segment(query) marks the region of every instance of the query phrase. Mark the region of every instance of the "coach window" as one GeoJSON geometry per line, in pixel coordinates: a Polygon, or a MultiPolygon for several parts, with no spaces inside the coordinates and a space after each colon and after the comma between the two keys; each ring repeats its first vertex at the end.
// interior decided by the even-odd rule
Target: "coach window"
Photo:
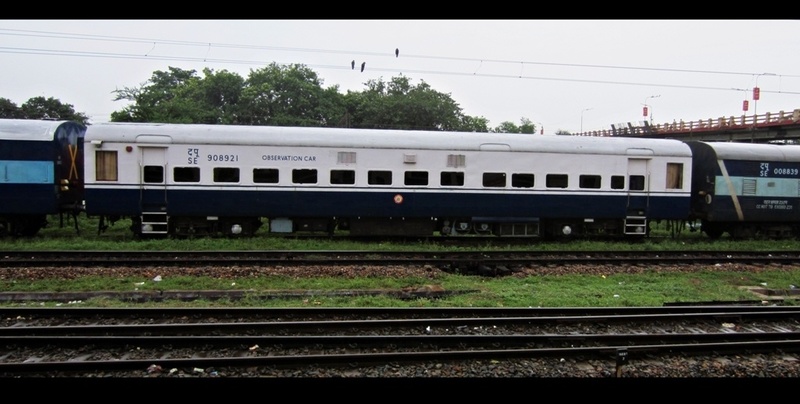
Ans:
{"type": "Polygon", "coordinates": [[[228,167],[215,167],[213,171],[213,181],[221,183],[235,183],[239,182],[240,176],[240,172],[238,168],[228,167]]]}
{"type": "Polygon", "coordinates": [[[392,185],[392,171],[375,170],[368,172],[368,185],[392,185]]]}
{"type": "Polygon", "coordinates": [[[645,177],[642,175],[631,175],[629,178],[629,191],[645,191],[645,177]]]}
{"type": "Polygon", "coordinates": [[[513,173],[511,177],[511,183],[512,187],[517,188],[534,188],[534,174],[518,173],[513,173]]]}
{"type": "Polygon", "coordinates": [[[96,163],[96,181],[118,181],[117,158],[117,151],[96,151],[95,155],[96,163]]]}
{"type": "Polygon", "coordinates": [[[446,172],[441,172],[440,179],[440,184],[443,186],[464,186],[464,172],[448,171],[444,171],[446,172]]]}
{"type": "Polygon", "coordinates": [[[484,187],[506,187],[506,173],[494,173],[490,172],[488,173],[484,173],[482,179],[482,183],[484,187]]]}
{"type": "Polygon", "coordinates": [[[568,184],[568,175],[564,174],[548,174],[546,177],[546,188],[567,188],[568,184]]]}
{"type": "Polygon", "coordinates": [[[173,180],[176,182],[200,182],[200,167],[175,167],[173,170],[173,180]]]}
{"type": "Polygon", "coordinates": [[[317,179],[317,169],[294,169],[292,172],[292,182],[296,184],[316,184],[318,180],[317,179]]]}
{"type": "Polygon", "coordinates": [[[144,183],[164,183],[164,166],[143,166],[143,177],[144,183]]]}
{"type": "Polygon", "coordinates": [[[683,185],[683,164],[679,163],[667,163],[666,189],[682,189],[683,185]]]}
{"type": "Polygon", "coordinates": [[[355,172],[352,170],[331,170],[330,175],[330,183],[336,185],[351,185],[355,184],[355,172]]]}
{"type": "Polygon", "coordinates": [[[410,186],[428,186],[428,172],[424,171],[406,171],[404,177],[404,184],[410,186]]]}
{"type": "Polygon", "coordinates": [[[625,177],[620,175],[615,175],[611,177],[611,189],[624,189],[625,185],[625,177]]]}
{"type": "Polygon", "coordinates": [[[253,179],[254,183],[272,183],[274,184],[279,182],[279,173],[278,169],[264,168],[254,168],[253,171],[253,179]]]}
{"type": "Polygon", "coordinates": [[[601,188],[601,177],[598,175],[579,175],[579,188],[592,189],[597,189],[601,188]]]}

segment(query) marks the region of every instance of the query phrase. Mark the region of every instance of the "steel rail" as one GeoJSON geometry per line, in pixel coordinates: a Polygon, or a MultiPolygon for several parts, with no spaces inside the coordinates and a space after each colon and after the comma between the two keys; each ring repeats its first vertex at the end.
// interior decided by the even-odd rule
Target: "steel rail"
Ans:
{"type": "Polygon", "coordinates": [[[800,351],[800,339],[787,339],[774,341],[745,341],[727,342],[638,345],[618,345],[587,347],[475,350],[371,353],[290,355],[278,356],[165,358],[51,361],[32,361],[13,363],[0,363],[0,374],[27,372],[72,371],[86,371],[131,370],[144,369],[156,363],[163,368],[234,367],[271,366],[338,365],[352,366],[360,364],[489,359],[519,359],[552,356],[571,357],[613,357],[625,353],[626,361],[630,360],[632,355],[658,353],[676,355],[683,353],[737,353],[794,352],[800,351]]]}
{"type": "Polygon", "coordinates": [[[33,326],[20,326],[0,327],[0,336],[69,335],[183,335],[194,332],[218,332],[222,330],[237,332],[244,330],[277,330],[281,331],[292,330],[322,329],[327,330],[337,329],[354,330],[361,329],[446,327],[519,324],[528,326],[534,324],[601,323],[624,323],[629,324],[637,322],[734,319],[739,320],[800,318],[800,307],[795,310],[755,311],[725,311],[692,313],[688,312],[654,314],[588,315],[560,316],[486,317],[460,318],[421,318],[349,320],[229,322],[128,324],[33,326]]]}

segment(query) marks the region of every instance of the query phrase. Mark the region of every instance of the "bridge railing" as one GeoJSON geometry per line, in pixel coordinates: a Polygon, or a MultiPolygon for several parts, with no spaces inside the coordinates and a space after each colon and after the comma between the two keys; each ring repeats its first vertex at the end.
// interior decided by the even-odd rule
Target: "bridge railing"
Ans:
{"type": "Polygon", "coordinates": [[[590,131],[574,134],[580,136],[629,136],[655,134],[669,135],[671,133],[688,133],[737,129],[744,129],[792,124],[800,123],[800,109],[796,109],[790,112],[781,111],[777,113],[772,112],[756,115],[746,115],[704,119],[695,121],[675,121],[668,123],[652,125],[645,121],[634,123],[612,124],[610,129],[590,131]]]}

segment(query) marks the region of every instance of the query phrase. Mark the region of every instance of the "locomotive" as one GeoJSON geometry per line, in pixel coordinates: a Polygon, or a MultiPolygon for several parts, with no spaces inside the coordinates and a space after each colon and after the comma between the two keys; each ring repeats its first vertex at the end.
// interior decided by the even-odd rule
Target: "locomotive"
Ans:
{"type": "Polygon", "coordinates": [[[100,225],[128,218],[132,232],[141,237],[252,236],[266,223],[269,233],[286,235],[304,232],[344,233],[354,236],[453,236],[478,235],[553,238],[589,236],[647,238],[651,222],[668,221],[695,224],[709,237],[796,237],[800,228],[800,146],[690,141],[625,137],[543,136],[519,134],[294,127],[142,123],[99,123],[85,127],[69,122],[0,120],[0,205],[0,231],[17,236],[35,235],[47,214],[78,211],[101,218],[100,225]],[[39,167],[50,176],[29,178],[27,166],[39,167]]]}

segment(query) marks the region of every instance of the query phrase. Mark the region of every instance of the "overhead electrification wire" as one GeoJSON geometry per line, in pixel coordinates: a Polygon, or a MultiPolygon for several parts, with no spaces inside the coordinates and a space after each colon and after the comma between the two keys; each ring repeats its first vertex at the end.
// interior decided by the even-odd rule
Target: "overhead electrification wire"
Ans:
{"type": "MultiPolygon", "coordinates": [[[[377,52],[270,46],[171,40],[84,34],[63,33],[40,31],[5,29],[0,28],[0,35],[22,36],[52,38],[118,42],[145,43],[156,45],[176,45],[208,48],[206,56],[212,47],[236,49],[271,50],[312,53],[323,53],[370,56],[397,56],[397,51],[393,54],[377,52]]],[[[270,63],[256,60],[222,59],[217,58],[156,55],[149,52],[142,54],[74,51],[47,49],[0,47],[0,53],[32,54],[60,56],[158,60],[215,63],[225,64],[266,65],[270,63]]],[[[490,59],[404,54],[402,58],[410,58],[489,63],[556,66],[563,67],[592,68],[705,74],[757,76],[764,73],[683,69],[673,69],[646,67],[545,62],[490,59]]],[[[519,75],[492,74],[474,72],[470,73],[447,71],[405,69],[402,71],[412,73],[463,76],[472,76],[492,78],[512,78],[534,80],[572,82],[638,86],[729,91],[741,91],[737,88],[682,85],[638,82],[629,82],[519,75]]],[[[348,65],[303,64],[311,68],[324,69],[348,69],[348,65]]],[[[788,94],[800,94],[800,92],[761,89],[765,93],[788,94]]],[[[371,71],[395,72],[397,68],[370,67],[371,71]]],[[[800,77],[800,75],[775,75],[782,77],[800,77]]],[[[291,63],[279,63],[286,65],[291,63]]]]}

